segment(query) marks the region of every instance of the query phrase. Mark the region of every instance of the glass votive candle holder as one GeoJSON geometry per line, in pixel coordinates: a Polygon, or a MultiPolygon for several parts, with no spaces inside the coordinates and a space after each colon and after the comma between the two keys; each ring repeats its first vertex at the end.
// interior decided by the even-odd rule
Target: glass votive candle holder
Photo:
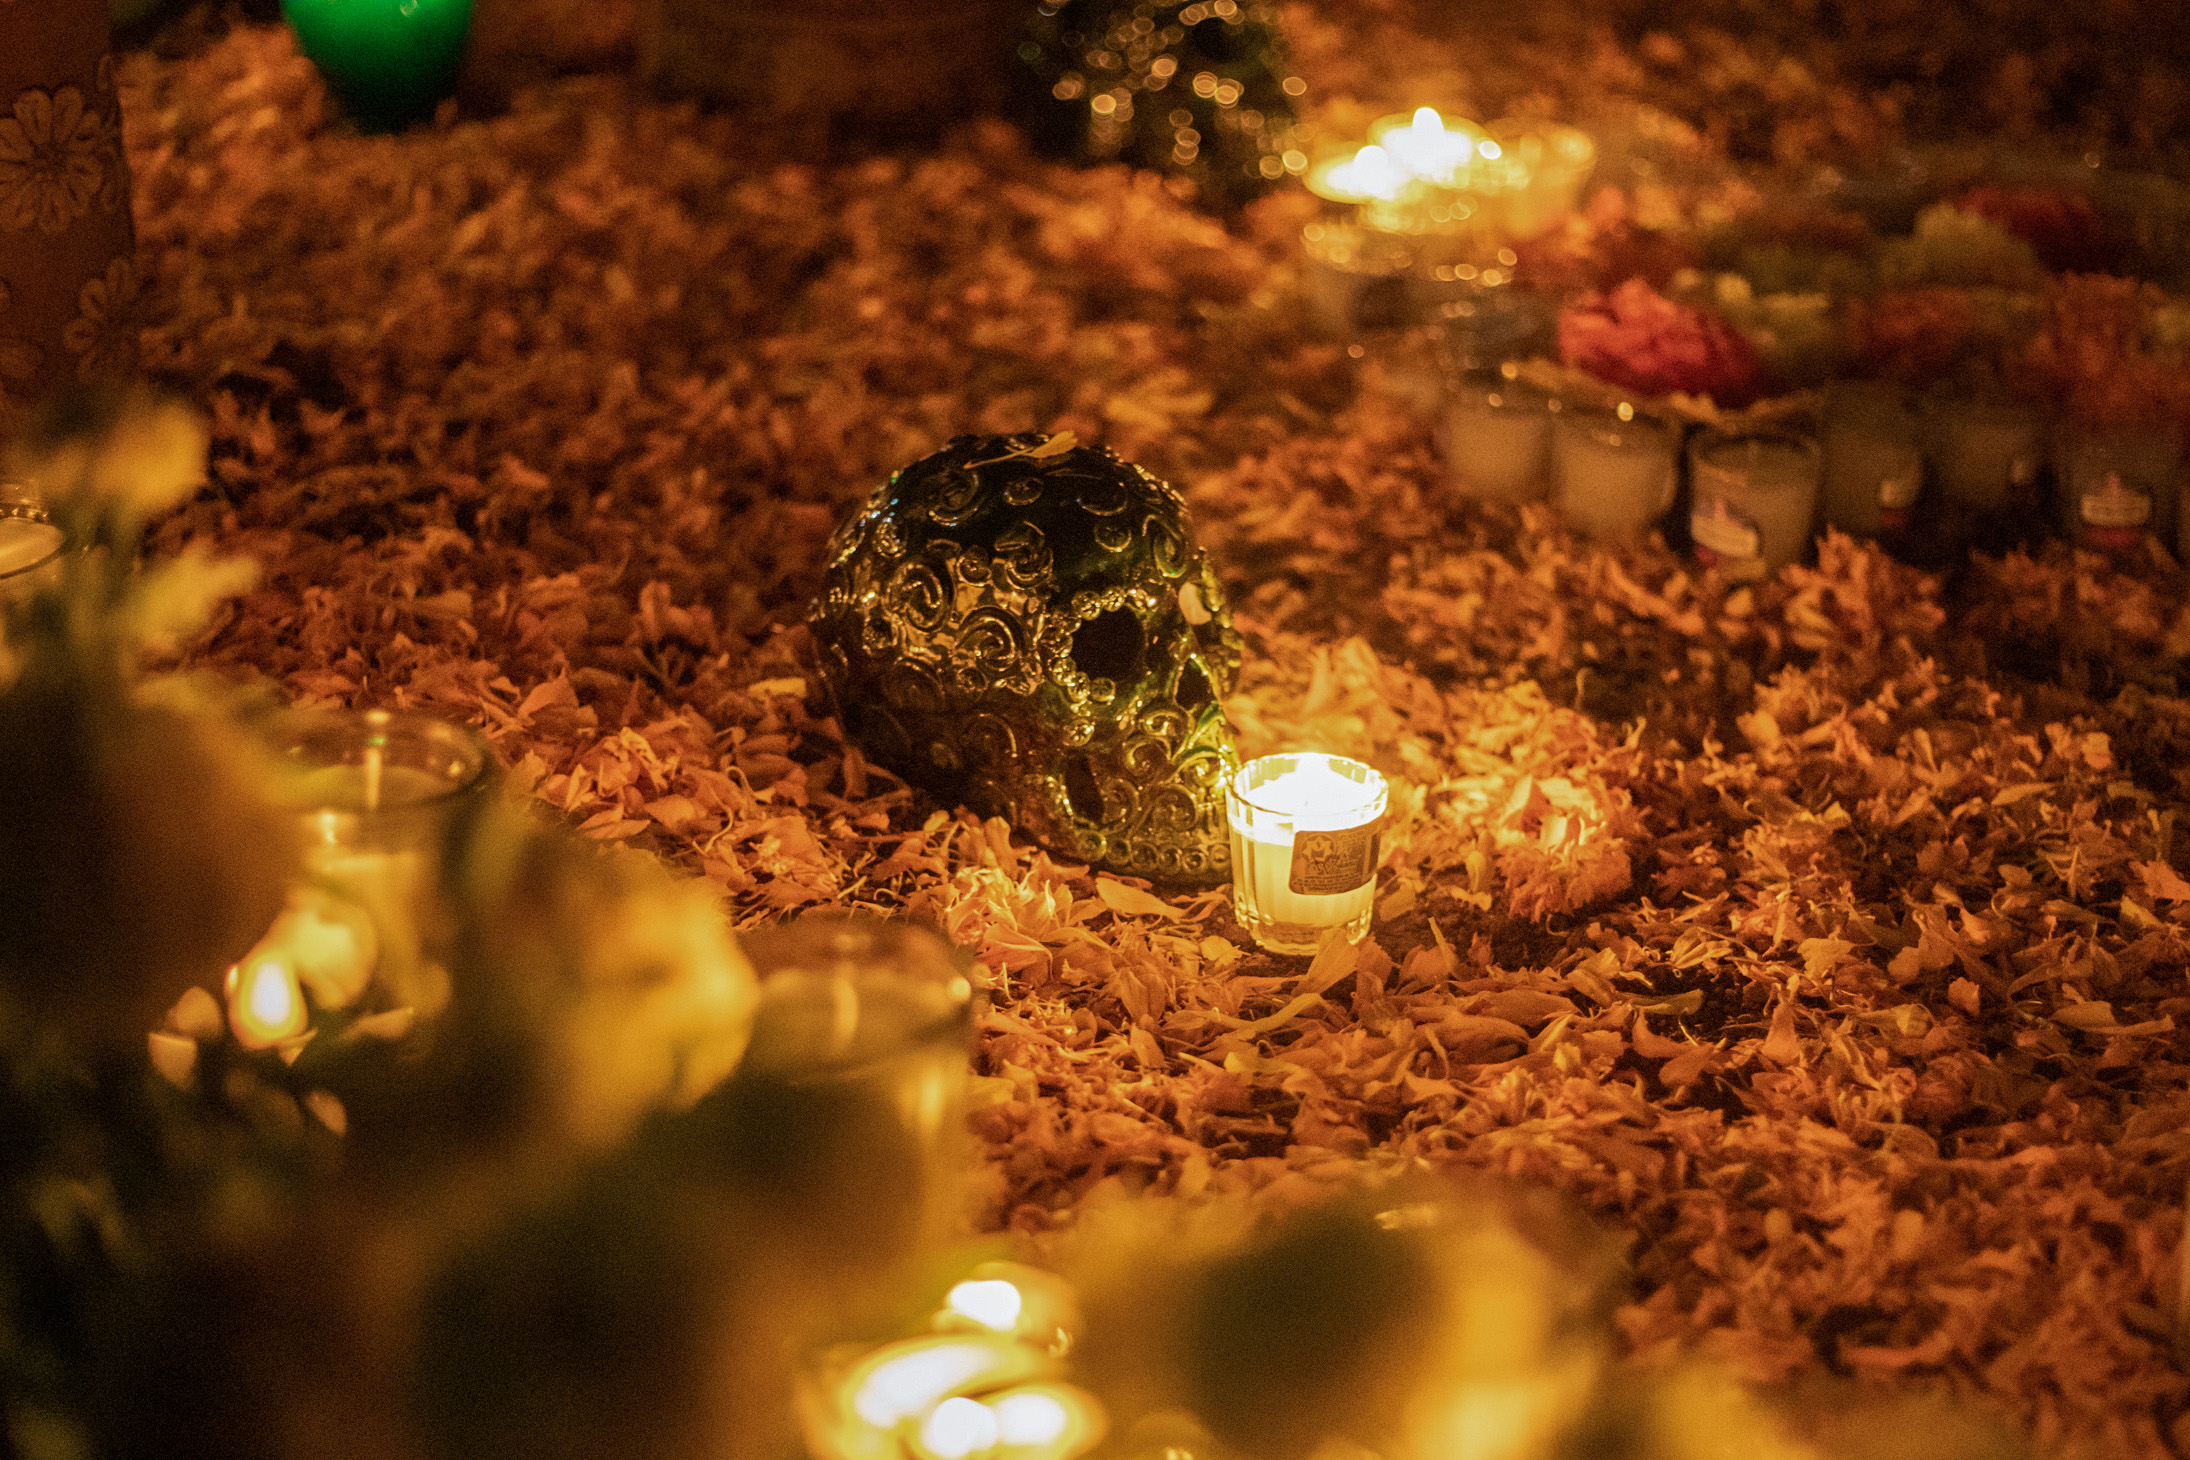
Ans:
{"type": "Polygon", "coordinates": [[[1358,944],[1370,926],[1379,831],[1389,795],[1384,776],[1360,761],[1317,752],[1297,752],[1258,757],[1233,774],[1227,794],[1236,918],[1262,948],[1283,954],[1312,954],[1332,935],[1358,944]]]}
{"type": "Polygon", "coordinates": [[[1798,560],[1809,543],[1822,472],[1822,452],[1815,437],[1791,431],[1707,429],[1697,434],[1688,452],[1692,491],[1691,534],[1697,559],[1738,580],[1758,578],[1798,560]]]}
{"type": "Polygon", "coordinates": [[[1874,382],[1840,382],[1828,391],[1821,437],[1823,456],[1822,502],[1825,522],[1854,536],[1873,537],[1905,527],[1923,484],[1923,462],[1917,420],[1896,389],[1874,382]]]}
{"type": "Polygon", "coordinates": [[[1589,537],[1603,541],[1626,541],[1642,537],[1671,506],[1676,492],[1679,429],[1673,422],[1643,414],[1624,402],[1616,408],[1567,406],[1555,416],[1552,431],[1553,499],[1570,524],[1589,537]]]}
{"type": "MultiPolygon", "coordinates": [[[[278,722],[272,740],[284,776],[275,789],[278,800],[303,820],[306,883],[267,942],[286,944],[333,936],[325,925],[364,925],[373,967],[345,977],[329,966],[315,995],[323,1003],[344,987],[354,996],[368,977],[381,981],[391,1004],[425,1011],[437,1007],[445,991],[436,963],[443,935],[439,882],[447,845],[490,790],[494,762],[484,738],[470,727],[409,710],[300,711],[278,722]]],[[[293,961],[308,972],[314,963],[300,953],[293,961]]]]}
{"type": "Polygon", "coordinates": [[[1499,181],[1500,223],[1515,238],[1530,238],[1542,233],[1575,209],[1596,163],[1596,146],[1587,134],[1568,125],[1510,118],[1489,124],[1490,144],[1498,150],[1495,158],[1485,158],[1479,146],[1478,170],[1491,170],[1499,181]]]}
{"type": "Polygon", "coordinates": [[[1340,221],[1318,221],[1303,228],[1304,267],[1303,287],[1309,314],[1317,327],[1328,335],[1347,337],[1363,330],[1401,327],[1411,316],[1409,277],[1413,254],[1403,241],[1388,234],[1340,221]]]}
{"type": "Polygon", "coordinates": [[[2045,425],[2037,411],[2011,400],[1953,396],[1928,399],[1923,408],[1926,465],[1946,502],[1978,512],[1993,512],[2008,507],[2016,496],[2032,491],[2045,456],[2045,425]]]}
{"type": "Polygon", "coordinates": [[[44,509],[30,502],[7,499],[5,486],[0,484],[0,604],[19,601],[59,578],[65,536],[60,528],[52,523],[44,509]]]}
{"type": "Polygon", "coordinates": [[[1462,490],[1482,498],[1517,503],[1541,499],[1546,493],[1552,428],[1560,403],[1551,393],[1502,371],[1468,374],[1448,382],[1442,441],[1448,465],[1462,490]]]}
{"type": "Polygon", "coordinates": [[[786,1248],[781,1255],[807,1274],[816,1339],[857,1320],[862,1303],[891,1286],[885,1280],[949,1235],[957,1218],[973,997],[970,957],[939,935],[902,919],[817,911],[769,928],[740,931],[739,943],[761,978],[751,1037],[738,1071],[708,1101],[724,1124],[717,1139],[739,1183],[779,1215],[786,1248]]]}
{"type": "Polygon", "coordinates": [[[2061,494],[2062,528],[2077,545],[2118,552],[2134,547],[2148,531],[2172,540],[2171,516],[2179,486],[2181,458],[2177,438],[2164,431],[2121,429],[2070,432],[2057,443],[2054,463],[2061,494]]]}

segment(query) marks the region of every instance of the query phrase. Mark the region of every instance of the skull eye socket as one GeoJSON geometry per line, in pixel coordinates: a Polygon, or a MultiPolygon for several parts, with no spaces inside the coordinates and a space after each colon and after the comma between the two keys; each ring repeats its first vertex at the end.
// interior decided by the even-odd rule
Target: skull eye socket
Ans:
{"type": "Polygon", "coordinates": [[[1104,800],[1090,761],[1085,755],[1068,758],[1063,768],[1064,789],[1068,803],[1075,814],[1099,825],[1104,819],[1104,800]]]}
{"type": "Polygon", "coordinates": [[[1178,704],[1188,710],[1196,710],[1210,703],[1214,696],[1206,677],[1197,664],[1189,662],[1180,673],[1176,694],[1178,704]]]}
{"type": "Polygon", "coordinates": [[[1074,633],[1070,653],[1075,666],[1087,677],[1122,682],[1132,679],[1138,671],[1142,654],[1142,633],[1138,618],[1124,609],[1109,609],[1084,622],[1074,633]]]}

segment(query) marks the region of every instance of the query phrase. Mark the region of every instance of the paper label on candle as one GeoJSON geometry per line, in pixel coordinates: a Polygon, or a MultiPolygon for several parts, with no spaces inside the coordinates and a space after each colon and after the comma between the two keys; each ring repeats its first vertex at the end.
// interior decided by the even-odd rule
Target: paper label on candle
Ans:
{"type": "Polygon", "coordinates": [[[2108,472],[2101,487],[2085,491],[2081,498],[2081,514],[2085,523],[2097,528],[2129,529],[2142,527],[2150,519],[2152,504],[2149,495],[2125,485],[2116,473],[2108,472]]]}
{"type": "Polygon", "coordinates": [[[1752,559],[1761,555],[1761,536],[1755,524],[1732,509],[1724,500],[1714,498],[1707,510],[1694,512],[1691,518],[1692,537],[1699,550],[1723,558],[1738,560],[1752,559]]]}
{"type": "Polygon", "coordinates": [[[1372,879],[1378,853],[1378,826],[1374,822],[1342,830],[1302,831],[1296,834],[1289,873],[1288,889],[1295,894],[1326,896],[1346,893],[1362,887],[1372,879]]]}

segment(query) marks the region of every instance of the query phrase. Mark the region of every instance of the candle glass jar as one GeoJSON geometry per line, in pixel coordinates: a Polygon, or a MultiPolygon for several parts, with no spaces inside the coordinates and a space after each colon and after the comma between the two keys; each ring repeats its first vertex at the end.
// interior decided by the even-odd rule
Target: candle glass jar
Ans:
{"type": "Polygon", "coordinates": [[[0,605],[19,602],[59,579],[65,538],[60,528],[52,524],[44,510],[27,500],[10,500],[8,484],[0,484],[0,605]]]}
{"type": "Polygon", "coordinates": [[[472,0],[283,0],[283,14],[298,38],[300,49],[314,62],[351,117],[364,129],[378,131],[398,130],[431,116],[439,102],[454,89],[472,23],[472,0]]]}
{"type": "Polygon", "coordinates": [[[2135,547],[2148,531],[2173,540],[2172,514],[2178,493],[2181,461],[2178,440],[2165,431],[2115,430],[2069,432],[2057,443],[2054,463],[2061,494],[2062,529],[2076,545],[2108,551],[2123,551],[2135,547]]]}
{"type": "Polygon", "coordinates": [[[1442,424],[1442,443],[1446,460],[1462,490],[1487,499],[1518,503],[1537,500],[1545,495],[1553,421],[1561,406],[1556,397],[1506,371],[1467,374],[1449,383],[1447,405],[1442,424]]]}
{"type": "Polygon", "coordinates": [[[1926,464],[1947,503],[1979,512],[1995,512],[2008,507],[2016,496],[2032,492],[2045,456],[2045,425],[2036,411],[2010,400],[1950,395],[1926,400],[1923,410],[1926,464]]]}
{"type": "Polygon", "coordinates": [[[1343,222],[1315,222],[1303,228],[1304,267],[1303,285],[1310,316],[1324,333],[1346,338],[1362,331],[1401,327],[1411,318],[1409,283],[1412,253],[1404,242],[1384,233],[1343,222]]]}
{"type": "Polygon", "coordinates": [[[1790,431],[1705,429],[1689,446],[1692,494],[1691,535],[1697,559],[1737,580],[1755,579],[1798,560],[1809,543],[1822,471],[1822,453],[1815,437],[1790,431]]]}
{"type": "Polygon", "coordinates": [[[739,942],[761,977],[751,1037],[738,1071],[704,1102],[720,1122],[718,1139],[738,1184],[778,1215],[785,1262],[798,1270],[809,1341],[829,1341],[857,1326],[871,1297],[894,1291],[893,1280],[953,1232],[959,1213],[965,1097],[973,1000],[970,958],[939,935],[904,921],[830,912],[810,914],[771,928],[741,932],[739,942]]]}
{"type": "Polygon", "coordinates": [[[1628,541],[1642,537],[1672,505],[1677,488],[1680,429],[1672,422],[1644,414],[1625,403],[1615,408],[1569,406],[1556,415],[1552,430],[1553,498],[1571,525],[1587,536],[1604,541],[1628,541]]]}
{"type": "Polygon", "coordinates": [[[442,859],[490,787],[493,758],[482,736],[470,728],[413,711],[304,711],[285,718],[275,731],[275,748],[285,773],[276,797],[300,816],[305,834],[305,896],[291,903],[314,923],[364,926],[369,932],[357,941],[373,965],[362,974],[328,969],[315,993],[324,1002],[346,989],[355,995],[367,977],[379,983],[389,1004],[430,1013],[446,995],[439,961],[448,932],[438,896],[442,859]]]}
{"type": "Polygon", "coordinates": [[[1229,782],[1227,795],[1236,917],[1260,946],[1275,953],[1312,954],[1333,935],[1358,944],[1370,926],[1379,830],[1389,791],[1384,776],[1359,761],[1322,753],[1302,752],[1260,757],[1239,769],[1229,782]]]}
{"type": "Polygon", "coordinates": [[[1876,382],[1837,382],[1828,392],[1822,432],[1823,470],[1822,493],[1824,518],[1828,524],[1854,536],[1873,537],[1905,527],[1923,484],[1923,463],[1917,420],[1897,390],[1876,382]]]}

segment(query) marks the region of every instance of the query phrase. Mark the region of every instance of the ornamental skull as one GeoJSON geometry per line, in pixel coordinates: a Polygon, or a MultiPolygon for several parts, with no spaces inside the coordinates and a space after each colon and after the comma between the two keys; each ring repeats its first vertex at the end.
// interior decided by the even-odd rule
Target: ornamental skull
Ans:
{"type": "Polygon", "coordinates": [[[1102,869],[1168,883],[1212,884],[1230,873],[1223,787],[1238,761],[1219,700],[1234,687],[1242,654],[1212,561],[1195,540],[1180,493],[1104,448],[1075,446],[1068,436],[963,436],[891,476],[831,540],[827,579],[811,620],[822,670],[847,735],[872,759],[949,802],[1008,819],[1050,850],[1102,869]]]}

